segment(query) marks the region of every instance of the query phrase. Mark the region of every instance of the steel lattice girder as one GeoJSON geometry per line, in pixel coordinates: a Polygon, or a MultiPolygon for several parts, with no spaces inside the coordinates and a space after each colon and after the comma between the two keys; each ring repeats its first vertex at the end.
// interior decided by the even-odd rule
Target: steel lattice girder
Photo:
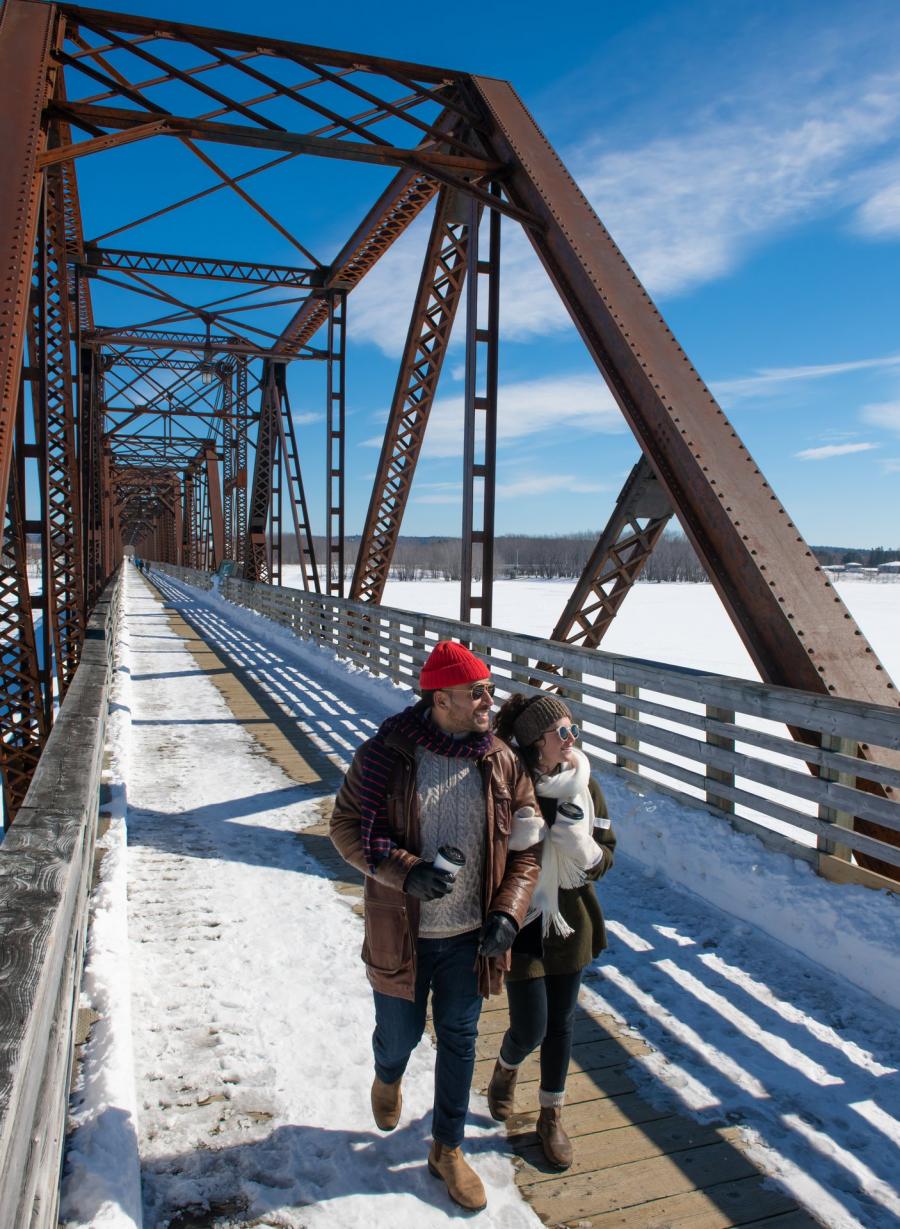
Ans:
{"type": "Polygon", "coordinates": [[[588,560],[568,602],[551,634],[552,640],[589,647],[598,647],[629,591],[650,557],[655,546],[673,515],[672,509],[647,459],[642,456],[627,478],[609,520],[588,560]]]}
{"type": "Polygon", "coordinates": [[[49,697],[42,696],[28,575],[21,493],[23,482],[22,471],[13,458],[10,475],[2,552],[0,556],[0,645],[2,649],[2,666],[0,670],[0,762],[2,766],[4,801],[8,819],[13,819],[26,794],[48,732],[49,697]]]}
{"type": "Polygon", "coordinates": [[[286,266],[204,257],[165,254],[87,246],[85,250],[83,269],[89,272],[94,269],[110,269],[142,272],[153,274],[230,281],[267,286],[282,286],[304,289],[310,287],[313,270],[286,266]]]}
{"type": "Polygon", "coordinates": [[[460,204],[444,188],[437,204],[399,372],[366,521],[361,538],[350,594],[353,600],[380,603],[392,561],[459,302],[467,269],[469,226],[456,216],[460,204]]]}

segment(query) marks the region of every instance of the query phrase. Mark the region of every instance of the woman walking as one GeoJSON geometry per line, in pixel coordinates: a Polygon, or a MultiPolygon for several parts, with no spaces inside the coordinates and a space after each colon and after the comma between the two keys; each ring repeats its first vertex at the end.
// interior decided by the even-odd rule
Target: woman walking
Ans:
{"type": "Polygon", "coordinates": [[[527,808],[515,815],[509,849],[521,849],[542,841],[542,869],[530,911],[512,947],[512,967],[506,978],[510,1021],[488,1089],[488,1106],[495,1120],[504,1121],[512,1114],[518,1070],[525,1058],[540,1044],[540,1075],[538,1133],[548,1163],[561,1170],[571,1166],[573,1147],[561,1121],[571,1049],[575,1009],[583,970],[606,946],[605,926],[593,884],[613,863],[615,840],[602,791],[591,777],[588,758],[574,745],[580,733],[566,705],[555,696],[513,694],[495,717],[495,733],[506,742],[515,742],[532,777],[541,813],[537,816],[527,808]]]}

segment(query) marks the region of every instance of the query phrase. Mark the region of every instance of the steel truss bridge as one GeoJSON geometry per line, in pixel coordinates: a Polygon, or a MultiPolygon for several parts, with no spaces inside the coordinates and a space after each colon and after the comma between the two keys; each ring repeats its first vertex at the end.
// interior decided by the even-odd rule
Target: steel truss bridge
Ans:
{"type": "MultiPolygon", "coordinates": [[[[305,590],[374,605],[381,601],[458,310],[465,300],[465,424],[461,460],[463,492],[461,620],[491,625],[496,456],[501,231],[521,226],[637,440],[641,453],[551,638],[571,646],[597,647],[673,514],[690,538],[765,682],[882,706],[897,706],[897,691],[785,509],[569,173],[509,83],[458,71],[138,16],[31,0],[6,0],[0,21],[0,498],[6,514],[0,574],[3,659],[0,750],[7,816],[15,816],[83,652],[90,615],[127,547],[158,563],[210,571],[229,559],[245,581],[281,582],[284,538],[294,536],[305,590]],[[352,582],[344,595],[346,360],[353,291],[407,229],[427,213],[430,228],[352,582]],[[333,181],[315,187],[322,166],[382,175],[382,191],[337,251],[323,254],[282,220],[261,189],[281,166],[301,158],[310,164],[305,190],[326,210],[333,181]],[[291,363],[318,363],[327,426],[325,556],[317,560],[286,373],[291,363]],[[233,197],[293,255],[293,263],[261,261],[261,251],[206,252],[203,215],[233,197]],[[205,185],[147,211],[140,172],[150,143],[166,143],[203,170],[205,185]],[[79,168],[127,145],[130,172],[103,179],[103,201],[115,201],[123,221],[98,235],[87,230],[99,202],[79,192],[79,168]],[[176,213],[201,254],[132,249],[127,234],[176,213]],[[42,585],[29,588],[28,546],[39,542],[42,585]]],[[[858,830],[897,845],[897,833],[858,819],[858,830]]],[[[894,876],[894,867],[870,858],[871,869],[894,876]]]]}

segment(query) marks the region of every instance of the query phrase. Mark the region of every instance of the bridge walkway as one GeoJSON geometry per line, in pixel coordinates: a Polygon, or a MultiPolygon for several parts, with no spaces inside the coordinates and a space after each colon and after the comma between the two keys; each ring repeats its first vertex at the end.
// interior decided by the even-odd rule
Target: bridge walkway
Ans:
{"type": "MultiPolygon", "coordinates": [[[[229,615],[160,576],[151,584],[128,568],[125,628],[131,691],[130,767],[128,774],[128,913],[135,1078],[145,1225],[297,1225],[448,1224],[457,1211],[425,1169],[431,1082],[429,1048],[422,1046],[410,1065],[401,1130],[381,1138],[368,1115],[370,997],[360,961],[359,877],[337,856],[326,835],[330,803],[352,751],[403,698],[388,688],[373,688],[361,712],[359,682],[339,675],[323,653],[321,672],[284,658],[270,640],[254,637],[252,613],[229,615]]],[[[486,1181],[490,1202],[482,1223],[512,1229],[538,1223],[612,1229],[756,1227],[804,1229],[817,1223],[781,1188],[765,1180],[742,1144],[737,1122],[697,1123],[657,1097],[633,1063],[649,1052],[637,1034],[598,1010],[586,991],[579,1013],[566,1119],[576,1140],[576,1164],[563,1176],[547,1171],[535,1139],[536,1059],[526,1064],[519,1101],[523,1111],[504,1129],[490,1121],[482,1096],[506,1019],[504,999],[490,1000],[483,1013],[468,1150],[486,1181]]]]}

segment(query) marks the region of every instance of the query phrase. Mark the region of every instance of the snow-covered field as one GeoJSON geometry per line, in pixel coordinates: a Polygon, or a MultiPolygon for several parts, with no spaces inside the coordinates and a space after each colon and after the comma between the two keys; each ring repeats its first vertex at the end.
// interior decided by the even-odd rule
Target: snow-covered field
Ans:
{"type": "MultiPolygon", "coordinates": [[[[603,642],[603,650],[749,679],[760,677],[711,584],[638,584],[633,587],[603,642]]],[[[494,626],[520,633],[548,638],[574,587],[573,580],[537,580],[521,579],[494,583],[494,626]]],[[[900,582],[874,582],[843,580],[834,586],[895,681],[900,682],[900,582]]],[[[386,587],[383,605],[459,619],[459,585],[438,581],[401,582],[391,580],[386,587]]],[[[303,585],[295,569],[286,568],[285,584],[303,585]]]]}
{"type": "MultiPolygon", "coordinates": [[[[139,1225],[136,1148],[140,1148],[144,1229],[217,1208],[219,1226],[418,1228],[456,1223],[454,1207],[425,1170],[433,1052],[426,1041],[413,1056],[399,1131],[382,1138],[369,1119],[371,999],[360,961],[361,923],[293,834],[319,820],[318,797],[335,786],[298,787],[266,759],[166,623],[161,604],[129,568],[123,653],[119,669],[112,785],[120,809],[110,829],[89,949],[84,999],[99,1011],[72,1111],[77,1127],[67,1158],[62,1221],[71,1227],[139,1225]]],[[[876,1229],[899,1224],[900,900],[895,896],[821,882],[808,868],[649,790],[639,796],[611,777],[604,781],[623,851],[599,890],[611,930],[611,948],[589,972],[584,999],[620,1016],[655,1048],[636,1064],[643,1095],[745,1126],[760,1164],[833,1229],[876,1229]]],[[[296,641],[258,616],[160,578],[167,603],[185,608],[208,641],[238,659],[252,679],[282,703],[338,771],[353,749],[409,693],[337,663],[327,651],[296,641]]],[[[489,1206],[476,1220],[493,1229],[520,1229],[540,1223],[516,1193],[501,1134],[476,1095],[466,1146],[488,1187],[489,1206]]],[[[673,647],[695,638],[693,605],[683,627],[665,632],[673,647]]],[[[884,658],[875,623],[851,606],[884,658]]],[[[646,645],[608,647],[672,661],[646,645]]],[[[707,587],[677,587],[693,604],[707,587]]],[[[514,607],[535,620],[534,597],[514,607]]],[[[635,627],[638,605],[616,622],[635,627]]],[[[719,670],[741,673],[724,651],[719,670]]],[[[900,585],[855,588],[900,594],[900,585]]],[[[557,611],[547,624],[516,629],[546,634],[557,611]]],[[[637,586],[633,599],[663,587],[637,586]]]]}

